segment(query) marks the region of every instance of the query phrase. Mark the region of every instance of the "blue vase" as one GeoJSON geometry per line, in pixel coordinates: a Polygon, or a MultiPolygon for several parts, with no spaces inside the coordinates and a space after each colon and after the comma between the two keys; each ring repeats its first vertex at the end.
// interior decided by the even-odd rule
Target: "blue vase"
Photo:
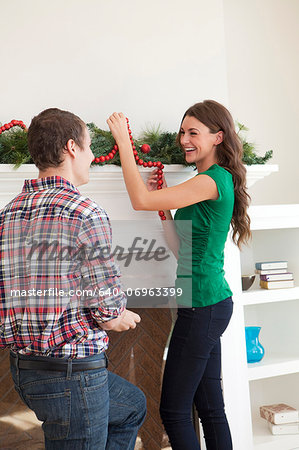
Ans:
{"type": "Polygon", "coordinates": [[[263,358],[264,354],[264,349],[262,345],[260,344],[259,339],[259,335],[261,328],[262,327],[252,326],[248,326],[250,327],[245,327],[246,344],[247,356],[247,362],[250,363],[254,363],[258,362],[263,358]]]}

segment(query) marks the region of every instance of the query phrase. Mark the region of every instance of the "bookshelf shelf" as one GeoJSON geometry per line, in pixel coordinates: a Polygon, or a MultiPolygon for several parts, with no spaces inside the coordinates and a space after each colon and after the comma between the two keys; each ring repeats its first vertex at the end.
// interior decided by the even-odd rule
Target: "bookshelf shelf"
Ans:
{"type": "Polygon", "coordinates": [[[252,424],[253,432],[253,440],[254,450],[295,450],[299,448],[299,435],[274,435],[268,430],[266,421],[259,417],[254,417],[252,424]]]}
{"type": "Polygon", "coordinates": [[[291,205],[267,205],[253,206],[249,208],[249,212],[251,219],[251,230],[255,231],[256,230],[284,229],[295,228],[299,227],[299,204],[291,205]]]}
{"type": "Polygon", "coordinates": [[[265,354],[265,357],[260,362],[252,364],[248,364],[248,380],[251,381],[266,378],[274,377],[299,372],[299,351],[297,355],[285,355],[275,354],[269,355],[265,354]]]}
{"type": "Polygon", "coordinates": [[[270,290],[259,288],[247,292],[243,292],[241,297],[241,301],[244,306],[257,304],[277,302],[293,300],[299,299],[299,288],[297,285],[296,287],[284,289],[274,289],[270,290]]]}

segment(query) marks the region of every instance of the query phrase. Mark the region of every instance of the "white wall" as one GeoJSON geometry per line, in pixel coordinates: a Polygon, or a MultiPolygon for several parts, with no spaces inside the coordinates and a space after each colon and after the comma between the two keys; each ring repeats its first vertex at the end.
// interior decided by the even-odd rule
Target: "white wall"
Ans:
{"type": "Polygon", "coordinates": [[[297,138],[299,123],[299,91],[298,87],[299,79],[299,0],[224,0],[224,11],[230,108],[235,118],[244,123],[250,128],[249,136],[251,141],[256,143],[260,154],[264,154],[266,150],[273,149],[274,155],[270,162],[279,164],[279,172],[259,181],[250,191],[253,203],[258,204],[299,203],[299,143],[297,138]]]}
{"type": "Polygon", "coordinates": [[[299,154],[296,133],[299,121],[299,92],[297,85],[299,78],[299,0],[293,0],[185,0],[149,1],[141,0],[53,0],[49,2],[38,0],[0,0],[0,83],[1,89],[0,122],[4,123],[14,118],[23,120],[28,126],[32,117],[44,108],[55,106],[71,110],[87,121],[95,121],[101,128],[106,126],[106,118],[113,110],[123,110],[130,119],[133,131],[138,132],[146,126],[161,123],[163,129],[177,130],[182,114],[192,103],[207,98],[213,98],[229,106],[235,118],[244,123],[250,128],[249,138],[255,142],[261,155],[270,148],[274,150],[273,163],[279,163],[280,171],[260,181],[250,190],[254,203],[298,203],[299,182],[298,178],[299,154]]]}
{"type": "Polygon", "coordinates": [[[222,0],[184,0],[152,1],[138,0],[57,0],[45,1],[37,0],[15,1],[0,0],[0,51],[1,69],[0,74],[1,86],[0,121],[4,122],[16,118],[29,124],[33,115],[48,107],[55,106],[75,112],[86,121],[94,121],[101,127],[106,127],[106,117],[115,110],[123,110],[131,120],[132,131],[139,131],[148,124],[160,124],[166,129],[176,131],[183,113],[192,104],[205,98],[214,98],[221,102],[227,102],[227,86],[225,62],[223,13],[222,0]]]}

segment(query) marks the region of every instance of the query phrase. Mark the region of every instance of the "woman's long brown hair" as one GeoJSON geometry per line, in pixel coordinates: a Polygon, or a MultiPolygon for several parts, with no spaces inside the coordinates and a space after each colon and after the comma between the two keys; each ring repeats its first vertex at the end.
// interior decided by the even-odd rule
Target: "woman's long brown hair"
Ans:
{"type": "MultiPolygon", "coordinates": [[[[231,223],[233,231],[232,237],[234,242],[240,247],[242,243],[246,242],[251,238],[250,225],[250,219],[247,213],[247,209],[251,198],[247,192],[246,181],[246,169],[242,161],[243,149],[242,144],[235,130],[234,122],[230,113],[224,106],[217,102],[212,100],[206,100],[200,103],[197,103],[188,109],[183,116],[182,122],[187,115],[195,118],[209,128],[210,132],[214,134],[220,131],[223,131],[223,141],[217,145],[217,151],[216,155],[218,165],[224,168],[232,174],[234,186],[235,201],[231,223]]],[[[181,136],[179,131],[178,138],[179,144],[181,136]]]]}

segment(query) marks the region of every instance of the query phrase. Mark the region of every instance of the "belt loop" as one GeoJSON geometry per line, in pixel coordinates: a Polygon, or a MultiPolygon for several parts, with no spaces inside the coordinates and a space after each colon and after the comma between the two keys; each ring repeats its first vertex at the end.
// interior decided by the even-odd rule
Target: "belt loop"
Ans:
{"type": "Polygon", "coordinates": [[[68,359],[67,374],[67,379],[69,380],[71,379],[72,371],[72,360],[70,359],[68,359]]]}

